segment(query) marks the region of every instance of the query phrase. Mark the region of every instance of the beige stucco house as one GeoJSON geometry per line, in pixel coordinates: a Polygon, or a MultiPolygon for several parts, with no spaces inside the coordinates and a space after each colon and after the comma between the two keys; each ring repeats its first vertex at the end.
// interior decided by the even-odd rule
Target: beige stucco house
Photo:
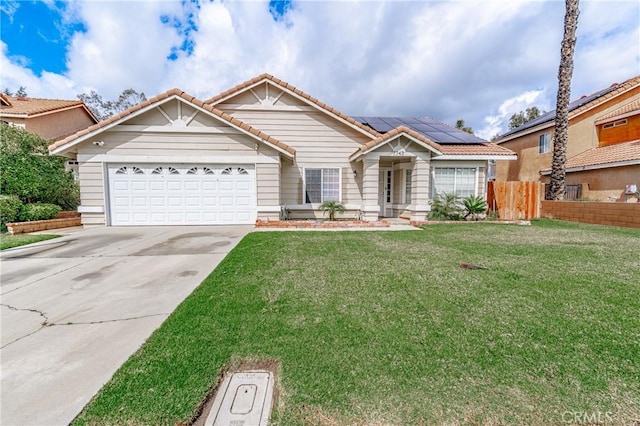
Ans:
{"type": "Polygon", "coordinates": [[[81,192],[81,210],[84,225],[252,224],[257,220],[278,220],[285,205],[292,218],[322,217],[319,207],[323,201],[334,200],[346,205],[345,217],[358,217],[368,220],[397,216],[420,220],[426,219],[434,195],[446,191],[466,195],[485,195],[488,160],[516,158],[510,150],[474,137],[433,120],[428,124],[409,118],[396,127],[380,127],[384,120],[349,117],[289,84],[265,73],[205,101],[199,100],[177,89],[163,93],[107,120],[83,130],[50,146],[51,153],[65,155],[78,161],[81,192]]]}
{"type": "MultiPolygon", "coordinates": [[[[619,84],[615,84],[588,96],[584,96],[570,104],[566,170],[567,198],[585,198],[603,201],[627,201],[635,195],[625,193],[634,185],[640,189],[640,75],[619,84]]],[[[510,162],[498,161],[496,167],[496,180],[507,181],[540,181],[548,184],[552,159],[555,111],[551,111],[532,121],[501,136],[496,143],[517,153],[519,160],[510,162]]]]}
{"type": "Polygon", "coordinates": [[[11,97],[0,94],[0,121],[20,127],[31,133],[36,134],[46,139],[54,140],[67,136],[98,122],[96,118],[83,102],[78,100],[65,100],[22,97],[11,97]]]}

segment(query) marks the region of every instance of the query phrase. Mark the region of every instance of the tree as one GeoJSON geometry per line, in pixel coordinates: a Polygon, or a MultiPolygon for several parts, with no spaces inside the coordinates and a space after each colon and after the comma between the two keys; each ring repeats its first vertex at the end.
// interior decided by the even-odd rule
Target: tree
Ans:
{"type": "Polygon", "coordinates": [[[42,203],[55,204],[65,209],[75,209],[79,203],[79,190],[72,174],[65,170],[66,158],[49,155],[47,147],[50,142],[23,129],[4,123],[0,123],[0,194],[17,196],[23,203],[42,203]]]}
{"type": "Polygon", "coordinates": [[[147,100],[146,95],[142,92],[138,92],[131,88],[123,90],[116,101],[106,100],[99,94],[93,90],[89,93],[83,93],[76,96],[83,101],[99,120],[104,120],[137,104],[147,100]]]}
{"type": "Polygon", "coordinates": [[[20,86],[14,95],[14,93],[10,88],[6,87],[2,90],[2,93],[7,96],[14,97],[12,96],[19,97],[26,97],[28,96],[27,91],[25,86],[20,86]]]}
{"type": "Polygon", "coordinates": [[[566,172],[566,152],[568,137],[568,121],[570,97],[570,89],[574,63],[573,59],[576,42],[576,34],[579,12],[579,0],[565,0],[565,8],[564,33],[561,48],[561,55],[558,76],[558,89],[556,105],[555,132],[551,176],[549,193],[551,200],[560,200],[564,199],[566,172]]]}
{"type": "Polygon", "coordinates": [[[509,121],[509,130],[512,130],[521,126],[528,122],[533,120],[541,116],[545,112],[543,111],[541,112],[536,106],[525,109],[525,111],[521,111],[512,115],[509,121]]]}
{"type": "Polygon", "coordinates": [[[473,134],[473,130],[471,127],[465,126],[465,123],[463,119],[460,119],[456,121],[456,123],[455,128],[461,130],[470,134],[473,134]]]}

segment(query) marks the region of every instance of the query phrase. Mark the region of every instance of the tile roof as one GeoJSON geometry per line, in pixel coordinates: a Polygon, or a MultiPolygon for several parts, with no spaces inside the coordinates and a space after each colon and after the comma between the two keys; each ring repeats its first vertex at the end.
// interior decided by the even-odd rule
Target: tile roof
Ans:
{"type": "Polygon", "coordinates": [[[620,116],[629,114],[640,111],[640,98],[626,104],[619,108],[597,119],[596,123],[602,123],[620,116]]]}
{"type": "MultiPolygon", "coordinates": [[[[571,119],[577,116],[583,112],[608,100],[609,99],[634,87],[640,85],[640,75],[627,80],[620,84],[614,84],[609,87],[596,92],[590,95],[582,97],[570,103],[569,108],[569,118],[571,119]]],[[[500,136],[498,143],[501,143],[503,138],[515,135],[519,133],[545,123],[551,122],[555,120],[556,112],[552,110],[535,119],[528,122],[521,126],[507,132],[500,136]]]]}
{"type": "Polygon", "coordinates": [[[147,100],[94,125],[79,131],[49,146],[50,151],[60,148],[68,144],[81,137],[97,131],[126,118],[132,114],[165,99],[174,96],[181,98],[205,110],[231,124],[263,140],[264,142],[290,154],[295,155],[295,149],[267,134],[259,130],[254,128],[234,117],[215,108],[176,88],[175,88],[147,100]]]}
{"type": "Polygon", "coordinates": [[[3,106],[11,106],[11,103],[7,96],[2,93],[0,93],[0,105],[3,106]]]}
{"type": "Polygon", "coordinates": [[[422,134],[434,142],[442,144],[461,144],[468,143],[473,144],[482,143],[486,143],[487,141],[461,130],[429,117],[376,117],[354,116],[353,118],[360,122],[373,128],[380,133],[384,133],[399,126],[405,126],[422,134]]]}
{"type": "Polygon", "coordinates": [[[481,144],[467,144],[455,145],[453,144],[441,145],[441,150],[444,155],[490,155],[494,156],[498,155],[511,156],[516,154],[509,149],[493,143],[486,142],[481,144]]]}
{"type": "MultiPolygon", "coordinates": [[[[580,168],[587,168],[590,166],[600,166],[608,164],[632,161],[636,161],[640,164],[640,139],[633,141],[611,145],[600,147],[590,149],[567,160],[566,165],[567,172],[571,169],[580,168]]],[[[545,169],[541,173],[546,174],[550,172],[550,169],[545,169]]]]}
{"type": "Polygon", "coordinates": [[[214,105],[221,102],[238,93],[263,81],[269,81],[277,85],[294,93],[323,110],[344,120],[350,124],[364,131],[370,135],[376,137],[381,135],[375,129],[364,125],[360,122],[330,106],[311,96],[294,86],[267,73],[264,73],[258,76],[237,85],[205,101],[205,103],[214,105]]]}
{"type": "Polygon", "coordinates": [[[63,109],[80,106],[86,108],[85,104],[79,100],[68,100],[48,99],[21,97],[9,97],[3,96],[3,101],[8,102],[9,105],[0,104],[0,115],[23,115],[30,116],[45,113],[52,112],[63,109]]]}
{"type": "Polygon", "coordinates": [[[511,150],[489,142],[473,144],[439,144],[431,140],[424,135],[406,126],[400,126],[387,132],[383,135],[373,140],[362,145],[351,154],[350,158],[353,158],[387,142],[404,133],[430,146],[438,153],[444,155],[499,155],[510,156],[515,154],[511,150]]]}

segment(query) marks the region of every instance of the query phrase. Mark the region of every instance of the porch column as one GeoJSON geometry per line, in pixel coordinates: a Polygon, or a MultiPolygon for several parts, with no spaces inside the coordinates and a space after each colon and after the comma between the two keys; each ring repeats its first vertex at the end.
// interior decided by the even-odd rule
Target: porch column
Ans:
{"type": "Polygon", "coordinates": [[[412,204],[411,217],[411,221],[423,221],[427,220],[430,209],[430,159],[426,159],[415,157],[412,162],[413,164],[412,181],[411,206],[412,204]]]}
{"type": "Polygon", "coordinates": [[[362,206],[363,220],[370,221],[377,221],[380,209],[378,202],[379,159],[363,159],[363,175],[362,198],[362,206]]]}

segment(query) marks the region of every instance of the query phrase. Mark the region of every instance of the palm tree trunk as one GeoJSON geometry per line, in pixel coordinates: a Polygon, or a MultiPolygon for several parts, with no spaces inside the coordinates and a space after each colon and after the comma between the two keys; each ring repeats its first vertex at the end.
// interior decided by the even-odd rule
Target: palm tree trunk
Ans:
{"type": "Polygon", "coordinates": [[[564,199],[566,173],[565,169],[568,135],[568,118],[570,97],[571,81],[573,70],[573,59],[576,41],[576,33],[579,11],[579,0],[565,0],[566,8],[564,24],[564,34],[561,47],[561,56],[558,77],[558,88],[556,108],[555,131],[551,178],[550,185],[550,198],[555,201],[564,199]]]}

